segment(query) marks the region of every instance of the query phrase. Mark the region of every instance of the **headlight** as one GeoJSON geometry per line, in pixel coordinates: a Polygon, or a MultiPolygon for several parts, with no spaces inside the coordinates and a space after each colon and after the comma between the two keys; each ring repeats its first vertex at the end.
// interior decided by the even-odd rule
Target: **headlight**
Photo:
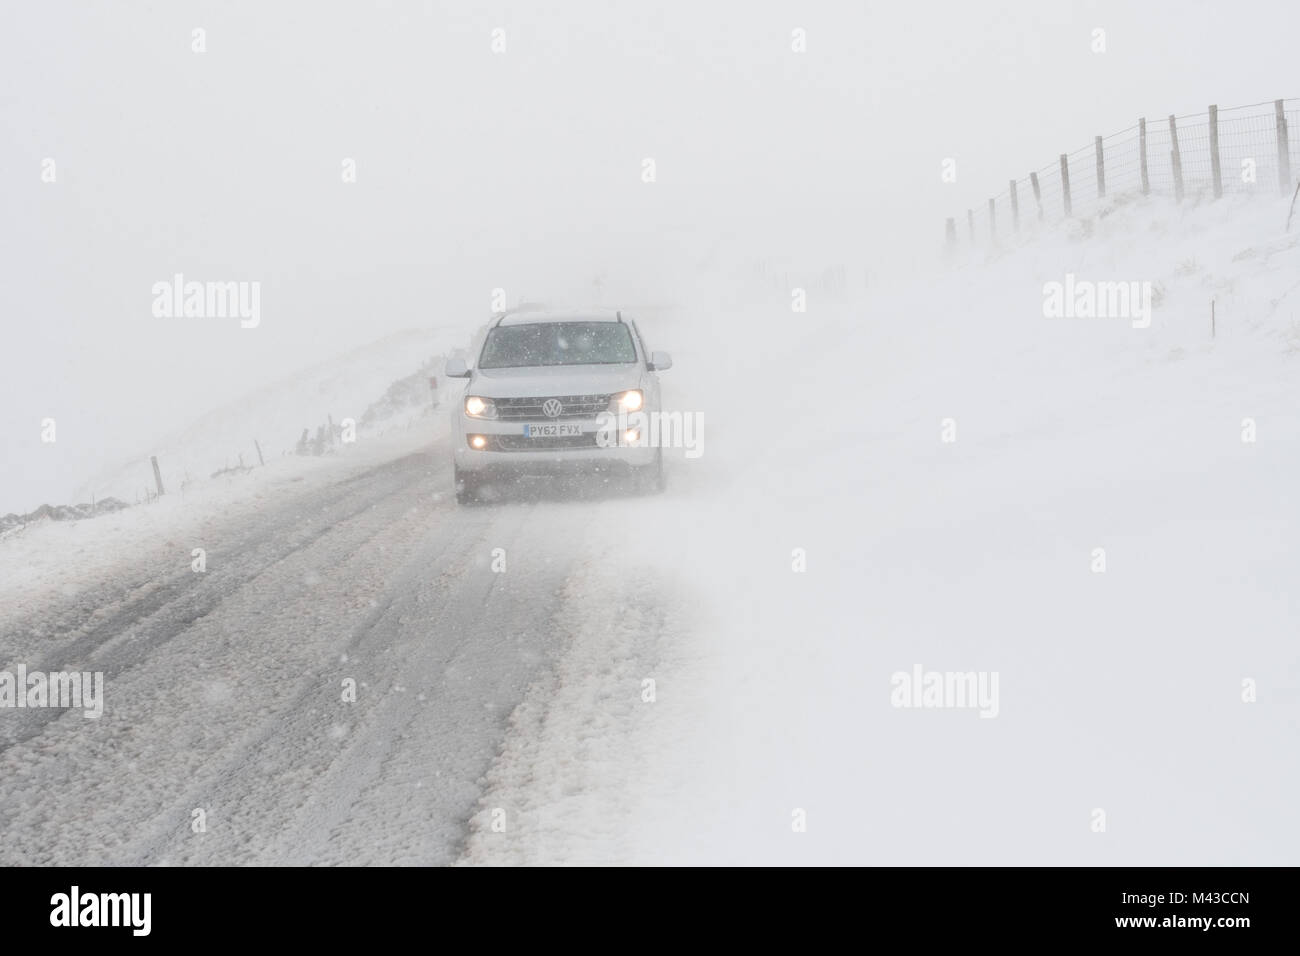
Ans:
{"type": "Polygon", "coordinates": [[[497,411],[493,399],[476,396],[468,396],[465,400],[464,408],[467,415],[478,418],[493,419],[497,418],[497,411]]]}
{"type": "Polygon", "coordinates": [[[644,400],[642,390],[634,389],[615,394],[611,399],[609,411],[614,412],[635,412],[642,409],[644,400]]]}

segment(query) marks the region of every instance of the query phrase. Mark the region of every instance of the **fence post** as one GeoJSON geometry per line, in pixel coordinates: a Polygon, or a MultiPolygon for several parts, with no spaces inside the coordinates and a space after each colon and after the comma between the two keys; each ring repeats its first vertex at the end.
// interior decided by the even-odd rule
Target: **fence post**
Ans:
{"type": "Polygon", "coordinates": [[[1096,172],[1098,194],[1098,198],[1102,200],[1106,196],[1103,145],[1102,136],[1098,135],[1095,138],[1096,172]]]}
{"type": "Polygon", "coordinates": [[[1072,207],[1069,183],[1069,174],[1067,154],[1060,154],[1060,170],[1062,186],[1064,213],[1068,218],[1072,213],[1072,207]]]}
{"type": "Polygon", "coordinates": [[[1013,230],[1018,232],[1019,226],[1019,217],[1017,184],[1014,179],[1009,182],[1009,193],[1012,218],[1013,230]]]}
{"type": "Polygon", "coordinates": [[[1286,195],[1290,187],[1290,171],[1287,122],[1284,107],[1284,102],[1281,98],[1275,101],[1275,110],[1278,150],[1279,185],[1281,194],[1286,195]]]}
{"type": "Polygon", "coordinates": [[[1213,189],[1215,200],[1222,197],[1222,184],[1220,159],[1217,105],[1209,105],[1209,140],[1213,189]]]}
{"type": "Polygon", "coordinates": [[[995,209],[995,203],[993,198],[989,198],[988,203],[989,221],[990,239],[995,238],[996,234],[995,209]]]}
{"type": "Polygon", "coordinates": [[[1039,220],[1043,220],[1043,211],[1041,201],[1041,192],[1037,172],[1030,172],[1030,178],[1031,184],[1037,209],[1037,216],[1039,220]]]}
{"type": "Polygon", "coordinates": [[[969,237],[972,242],[975,240],[975,234],[974,215],[972,209],[968,209],[968,221],[969,237]]]}
{"type": "Polygon", "coordinates": [[[156,456],[151,456],[150,460],[151,462],[156,484],[157,493],[160,497],[165,493],[159,466],[158,461],[156,456]]]}
{"type": "Polygon", "coordinates": [[[255,438],[254,443],[259,459],[259,464],[263,466],[265,465],[263,454],[259,444],[255,438]]]}
{"type": "Polygon", "coordinates": [[[1141,187],[1143,196],[1149,195],[1150,189],[1149,185],[1146,118],[1139,118],[1139,146],[1141,187]]]}
{"type": "Polygon", "coordinates": [[[956,233],[955,218],[948,218],[946,221],[946,240],[949,245],[955,245],[956,241],[956,233]]]}
{"type": "Polygon", "coordinates": [[[1182,201],[1184,194],[1184,186],[1182,172],[1180,152],[1177,137],[1176,117],[1171,113],[1168,119],[1170,131],[1171,145],[1171,157],[1175,188],[1175,197],[1178,202],[1182,201]]]}

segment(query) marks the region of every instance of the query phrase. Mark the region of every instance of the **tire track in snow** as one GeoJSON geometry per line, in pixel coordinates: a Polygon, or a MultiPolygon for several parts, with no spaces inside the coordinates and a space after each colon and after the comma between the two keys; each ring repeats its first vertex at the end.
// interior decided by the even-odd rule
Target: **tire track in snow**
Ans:
{"type": "Polygon", "coordinates": [[[555,630],[570,569],[584,553],[584,532],[602,505],[524,497],[495,507],[461,509],[451,503],[449,467],[438,450],[407,456],[214,532],[208,580],[185,569],[151,593],[132,597],[151,569],[134,568],[129,587],[107,589],[120,606],[97,620],[98,592],[73,598],[60,608],[81,623],[76,637],[48,659],[109,672],[108,709],[97,722],[60,710],[10,734],[0,752],[0,828],[26,836],[0,850],[0,864],[446,863],[457,857],[488,768],[503,745],[513,707],[548,668],[566,637],[555,630]],[[343,675],[358,681],[358,702],[344,705],[339,692],[343,675]],[[495,575],[489,565],[493,547],[506,548],[508,573],[495,575]],[[208,832],[192,833],[191,812],[204,810],[208,832]],[[73,646],[85,656],[78,662],[66,657],[73,646]]]}

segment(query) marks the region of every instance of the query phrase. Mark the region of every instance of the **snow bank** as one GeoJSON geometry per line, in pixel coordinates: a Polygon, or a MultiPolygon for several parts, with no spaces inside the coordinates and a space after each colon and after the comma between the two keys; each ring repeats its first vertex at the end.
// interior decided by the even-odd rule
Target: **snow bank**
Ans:
{"type": "MultiPolygon", "coordinates": [[[[154,487],[149,455],[157,455],[168,490],[207,479],[222,469],[258,465],[258,455],[254,442],[259,443],[266,461],[292,454],[304,428],[312,435],[331,418],[336,424],[349,417],[361,424],[372,404],[381,403],[392,385],[464,340],[465,328],[434,328],[399,332],[309,367],[205,415],[180,432],[161,439],[152,449],[142,449],[128,462],[114,466],[85,484],[80,497],[113,495],[133,503],[154,487]]],[[[385,421],[420,406],[389,407],[385,421]]],[[[364,421],[365,425],[381,430],[380,421],[364,421]]],[[[432,401],[426,384],[424,398],[432,401]]]]}

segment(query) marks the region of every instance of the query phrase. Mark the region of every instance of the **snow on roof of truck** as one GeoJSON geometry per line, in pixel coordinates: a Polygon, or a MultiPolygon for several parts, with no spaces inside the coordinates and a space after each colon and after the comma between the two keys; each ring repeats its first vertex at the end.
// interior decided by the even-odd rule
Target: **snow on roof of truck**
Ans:
{"type": "Polygon", "coordinates": [[[508,326],[531,324],[569,322],[621,322],[620,313],[614,310],[586,310],[584,311],[532,311],[506,312],[496,324],[508,326]]]}

